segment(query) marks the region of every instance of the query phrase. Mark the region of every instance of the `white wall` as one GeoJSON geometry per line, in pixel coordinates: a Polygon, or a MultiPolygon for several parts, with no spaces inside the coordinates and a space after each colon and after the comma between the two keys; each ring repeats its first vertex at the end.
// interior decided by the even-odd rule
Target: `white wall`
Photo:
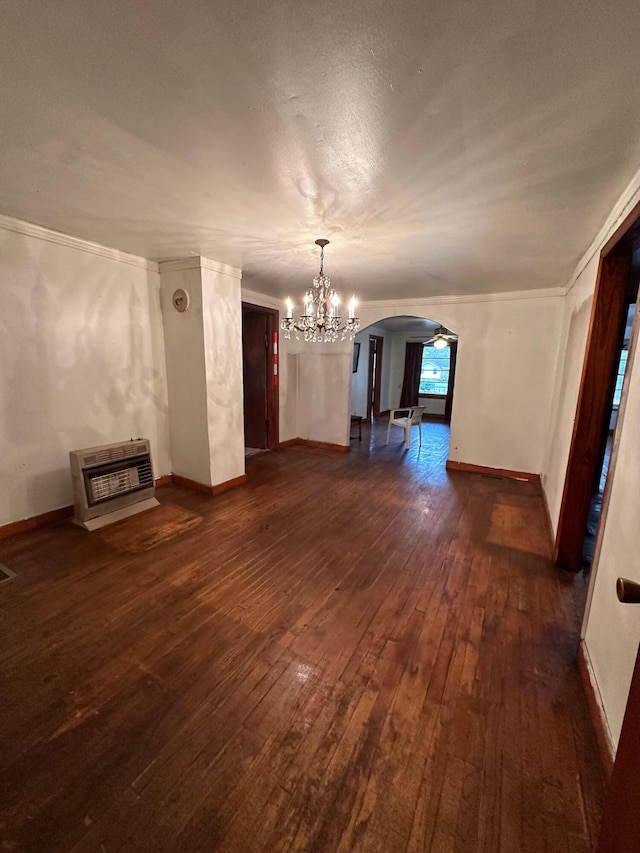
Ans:
{"type": "Polygon", "coordinates": [[[236,479],[245,474],[243,398],[242,320],[240,270],[202,258],[204,341],[209,442],[210,451],[209,466],[212,486],[236,479]]]}
{"type": "Polygon", "coordinates": [[[593,301],[593,296],[598,266],[598,259],[596,255],[588,263],[563,301],[562,308],[562,330],[558,348],[558,366],[555,372],[551,419],[542,478],[554,533],[557,528],[567,463],[572,435],[587,337],[593,301]]]}
{"type": "Polygon", "coordinates": [[[640,361],[636,345],[633,363],[629,363],[624,408],[621,418],[621,429],[616,435],[616,458],[611,480],[604,525],[599,544],[599,554],[593,572],[592,598],[583,631],[584,640],[597,684],[604,703],[608,723],[614,745],[618,742],[637,651],[640,640],[640,615],[637,605],[622,605],[617,599],[615,586],[617,577],[621,576],[640,582],[640,535],[638,531],[638,520],[640,516],[640,408],[640,361]]]}
{"type": "MultiPolygon", "coordinates": [[[[558,347],[562,324],[562,294],[558,291],[538,291],[525,293],[501,294],[488,297],[458,297],[392,302],[361,303],[358,307],[362,326],[373,324],[386,317],[406,315],[432,319],[456,331],[459,336],[449,455],[450,459],[480,465],[536,473],[541,473],[547,445],[549,420],[558,347]]],[[[398,341],[394,351],[396,373],[404,358],[404,342],[398,341]]],[[[391,404],[397,389],[390,389],[391,404]]]]}
{"type": "Polygon", "coordinates": [[[388,385],[389,389],[389,408],[391,409],[399,407],[404,377],[404,370],[406,355],[406,344],[409,339],[415,340],[416,336],[406,334],[402,332],[394,332],[390,341],[391,356],[388,385]]]}
{"type": "Polygon", "coordinates": [[[350,347],[348,351],[326,351],[322,345],[309,345],[298,353],[299,382],[298,387],[298,437],[300,438],[345,446],[349,446],[349,385],[352,367],[350,347]]]}
{"type": "Polygon", "coordinates": [[[380,408],[383,412],[391,407],[390,398],[390,385],[392,354],[392,334],[386,330],[376,326],[371,326],[359,332],[354,339],[354,343],[358,341],[361,345],[357,373],[351,373],[351,395],[350,414],[367,417],[369,354],[369,335],[375,335],[383,338],[380,401],[380,408]]]}
{"type": "MultiPolygon", "coordinates": [[[[617,745],[640,636],[640,608],[619,603],[615,595],[615,579],[621,575],[640,582],[640,533],[637,522],[640,509],[638,446],[640,438],[640,368],[637,353],[630,352],[607,486],[608,496],[599,531],[591,573],[588,607],[583,625],[583,637],[587,656],[591,663],[596,690],[601,699],[613,746],[617,745]]],[[[638,173],[620,198],[574,274],[563,307],[564,315],[543,480],[554,531],[557,526],[588,331],[600,251],[622,220],[640,201],[640,173],[638,173]]]]}
{"type": "Polygon", "coordinates": [[[0,318],[0,525],[72,504],[68,451],[135,437],[150,438],[156,476],[171,473],[166,385],[158,273],[155,264],[3,217],[0,233],[0,287],[2,295],[0,318]]]}

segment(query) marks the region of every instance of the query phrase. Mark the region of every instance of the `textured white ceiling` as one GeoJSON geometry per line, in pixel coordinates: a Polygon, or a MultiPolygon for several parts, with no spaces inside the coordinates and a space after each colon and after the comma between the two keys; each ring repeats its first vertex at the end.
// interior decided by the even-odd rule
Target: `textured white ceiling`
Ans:
{"type": "Polygon", "coordinates": [[[640,4],[635,0],[492,0],[315,2],[308,0],[144,0],[9,1],[2,4],[2,49],[0,53],[0,212],[148,257],[163,258],[197,253],[243,268],[245,285],[260,291],[298,294],[317,270],[316,237],[329,237],[325,269],[345,295],[380,298],[503,291],[563,285],[640,161],[640,4]]]}

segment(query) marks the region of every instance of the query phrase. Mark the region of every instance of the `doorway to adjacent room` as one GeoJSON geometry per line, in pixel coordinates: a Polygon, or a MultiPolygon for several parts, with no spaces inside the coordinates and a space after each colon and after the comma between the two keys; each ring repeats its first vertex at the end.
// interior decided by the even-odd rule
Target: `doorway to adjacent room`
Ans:
{"type": "MultiPolygon", "coordinates": [[[[420,409],[423,438],[420,460],[424,462],[431,451],[440,460],[444,471],[448,449],[449,425],[452,414],[458,336],[435,320],[414,316],[393,316],[379,320],[359,332],[355,339],[351,383],[350,408],[352,450],[357,443],[359,452],[376,452],[386,446],[386,435],[391,411],[402,412],[411,409],[420,409]]],[[[394,430],[394,439],[389,446],[395,448],[397,435],[394,430]]]]}
{"type": "Polygon", "coordinates": [[[243,302],[242,309],[243,387],[245,455],[249,456],[264,451],[277,448],[279,443],[278,422],[278,391],[277,358],[279,314],[277,310],[254,305],[243,302]]]}
{"type": "Polygon", "coordinates": [[[376,335],[369,335],[369,355],[368,378],[368,389],[367,420],[371,421],[372,417],[379,417],[381,413],[381,396],[383,353],[384,337],[376,335]]]}

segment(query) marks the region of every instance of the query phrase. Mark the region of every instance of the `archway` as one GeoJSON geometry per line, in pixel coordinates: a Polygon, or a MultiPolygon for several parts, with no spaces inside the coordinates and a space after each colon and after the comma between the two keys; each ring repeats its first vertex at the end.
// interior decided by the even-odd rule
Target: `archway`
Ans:
{"type": "Polygon", "coordinates": [[[379,319],[363,328],[354,339],[350,399],[350,418],[357,428],[357,437],[352,429],[351,438],[361,441],[362,423],[367,423],[372,427],[366,435],[378,441],[381,435],[380,418],[388,422],[389,414],[400,407],[421,407],[426,421],[449,425],[452,413],[457,351],[457,334],[436,320],[414,315],[394,315],[379,319]]]}

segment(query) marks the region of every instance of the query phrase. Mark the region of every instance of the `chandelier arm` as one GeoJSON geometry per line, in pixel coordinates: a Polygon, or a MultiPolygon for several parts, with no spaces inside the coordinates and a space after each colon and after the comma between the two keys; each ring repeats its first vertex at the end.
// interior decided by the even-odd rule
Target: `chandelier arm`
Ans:
{"type": "Polygon", "coordinates": [[[296,333],[296,339],[302,334],[306,341],[319,342],[333,342],[339,339],[344,340],[347,336],[351,341],[359,329],[359,320],[355,315],[355,297],[349,305],[348,318],[344,321],[339,312],[339,298],[328,277],[324,275],[324,248],[330,242],[325,239],[319,239],[314,242],[320,247],[320,272],[313,280],[313,287],[308,289],[304,298],[304,313],[294,320],[292,311],[293,307],[291,300],[287,300],[287,315],[280,323],[286,339],[290,338],[292,331],[296,333]]]}

